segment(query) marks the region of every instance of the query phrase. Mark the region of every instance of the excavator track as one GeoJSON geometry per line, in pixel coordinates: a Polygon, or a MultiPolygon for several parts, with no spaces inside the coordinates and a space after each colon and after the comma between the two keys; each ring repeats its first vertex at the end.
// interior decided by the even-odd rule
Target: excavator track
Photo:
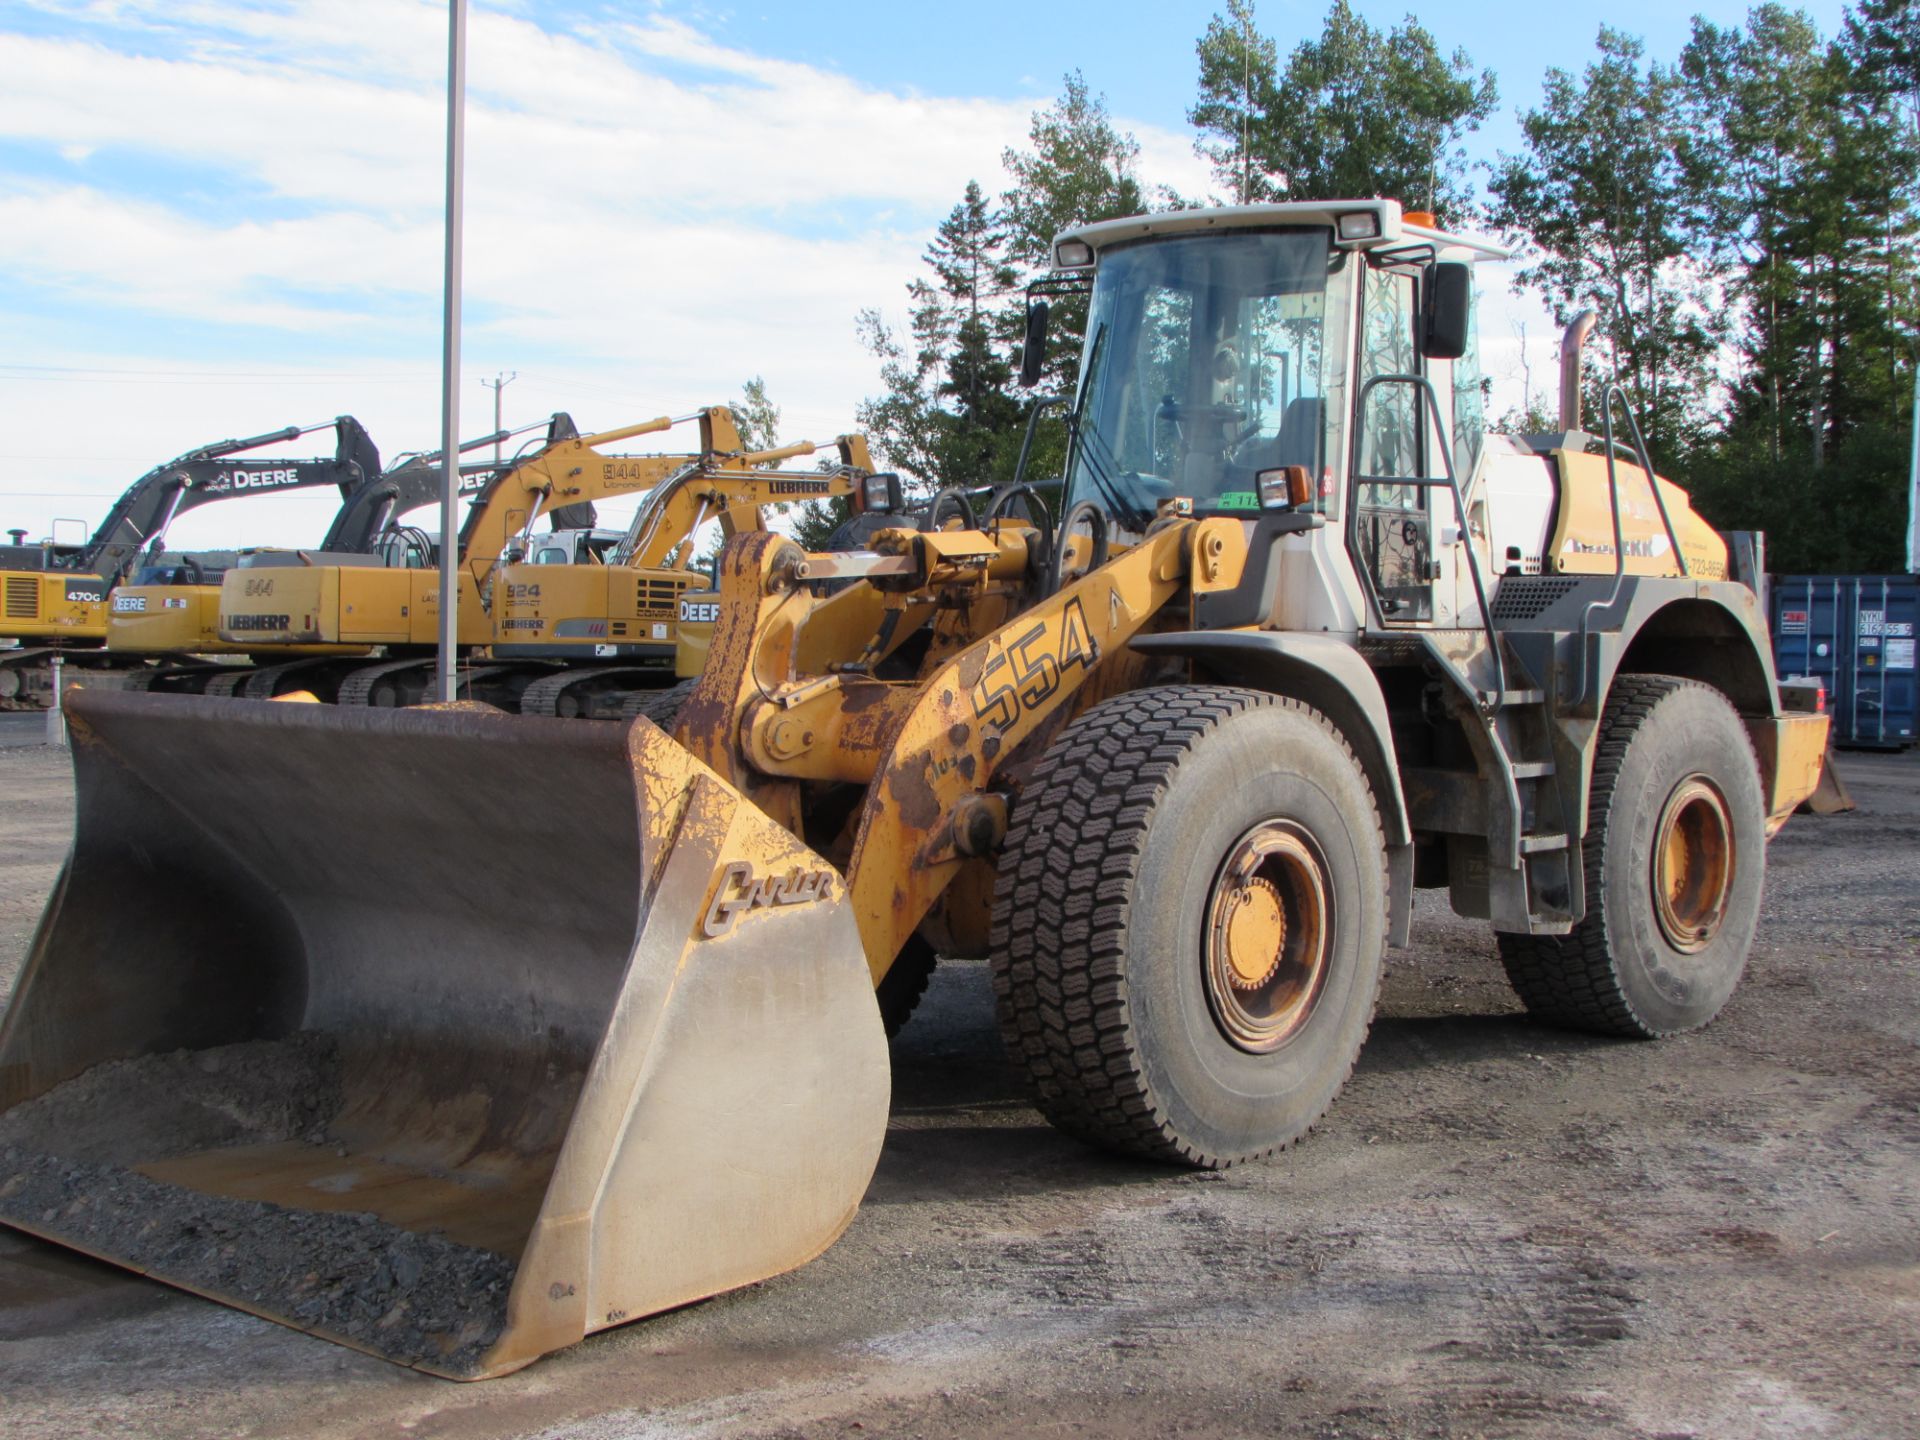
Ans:
{"type": "MultiPolygon", "coordinates": [[[[352,671],[340,684],[337,704],[376,708],[396,708],[382,705],[373,698],[380,681],[390,678],[403,678],[408,671],[420,671],[421,683],[417,693],[411,691],[397,703],[399,708],[421,703],[426,699],[435,663],[433,659],[408,659],[381,663],[352,671]]],[[[513,667],[502,665],[480,665],[461,669],[456,676],[456,695],[460,699],[474,698],[473,689],[477,682],[509,672],[513,667]]]]}
{"type": "Polygon", "coordinates": [[[564,671],[538,679],[527,686],[520,696],[519,714],[566,718],[598,718],[584,716],[577,702],[570,714],[562,708],[567,704],[567,693],[577,687],[588,687],[601,682],[618,679],[630,679],[632,689],[648,695],[656,694],[673,681],[671,674],[662,670],[627,666],[611,666],[584,670],[564,671]]]}
{"type": "Polygon", "coordinates": [[[328,659],[304,659],[254,668],[245,672],[237,693],[243,698],[270,699],[280,692],[279,682],[284,676],[301,675],[313,671],[320,671],[338,662],[328,659]]]}
{"type": "Polygon", "coordinates": [[[389,677],[397,677],[412,669],[429,670],[435,662],[429,660],[407,659],[380,663],[353,671],[342,681],[339,692],[338,703],[343,706],[372,706],[372,692],[380,681],[389,677]]]}
{"type": "Polygon", "coordinates": [[[34,685],[32,667],[37,665],[45,667],[54,651],[50,646],[8,652],[0,657],[0,711],[36,710],[48,708],[44,700],[34,698],[51,692],[34,685]]]}

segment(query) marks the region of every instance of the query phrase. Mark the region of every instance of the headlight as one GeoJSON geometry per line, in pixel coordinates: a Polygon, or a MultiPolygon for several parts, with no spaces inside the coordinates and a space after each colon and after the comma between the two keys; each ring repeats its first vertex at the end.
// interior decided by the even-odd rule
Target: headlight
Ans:
{"type": "Polygon", "coordinates": [[[1089,243],[1079,240],[1067,240],[1059,242],[1055,250],[1055,267],[1063,269],[1082,269],[1091,267],[1094,262],[1094,251],[1089,243]]]}

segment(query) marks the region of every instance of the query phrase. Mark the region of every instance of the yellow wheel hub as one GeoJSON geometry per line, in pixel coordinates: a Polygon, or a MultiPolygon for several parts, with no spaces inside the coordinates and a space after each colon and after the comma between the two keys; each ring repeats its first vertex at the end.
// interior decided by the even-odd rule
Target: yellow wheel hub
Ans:
{"type": "Polygon", "coordinates": [[[1228,982],[1237,989],[1254,990],[1267,981],[1278,968],[1286,931],[1286,919],[1279,892],[1273,882],[1255,877],[1230,902],[1226,927],[1226,954],[1228,982]]]}
{"type": "Polygon", "coordinates": [[[1653,847],[1651,881],[1656,919],[1668,943],[1681,952],[1697,952],[1711,942],[1725,918],[1737,865],[1732,820],[1725,797],[1706,777],[1695,775],[1677,785],[1663,807],[1653,847]]]}
{"type": "Polygon", "coordinates": [[[1208,903],[1202,967],[1209,1007],[1223,1036],[1240,1049],[1259,1054],[1278,1049],[1307,1023],[1324,988],[1334,929],[1331,883],[1319,847],[1304,829],[1288,820],[1269,820],[1251,828],[1221,862],[1208,903]]]}

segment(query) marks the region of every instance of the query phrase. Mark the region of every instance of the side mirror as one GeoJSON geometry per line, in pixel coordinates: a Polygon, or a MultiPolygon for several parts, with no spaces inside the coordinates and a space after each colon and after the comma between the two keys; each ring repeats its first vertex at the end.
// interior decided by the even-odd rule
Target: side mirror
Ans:
{"type": "Polygon", "coordinates": [[[1045,298],[1029,302],[1020,377],[1020,384],[1025,388],[1032,388],[1040,381],[1044,365],[1049,306],[1045,298]]]}
{"type": "Polygon", "coordinates": [[[1424,311],[1424,352],[1428,358],[1451,360],[1464,356],[1467,352],[1472,289],[1471,268],[1466,262],[1439,261],[1427,266],[1424,311]]]}

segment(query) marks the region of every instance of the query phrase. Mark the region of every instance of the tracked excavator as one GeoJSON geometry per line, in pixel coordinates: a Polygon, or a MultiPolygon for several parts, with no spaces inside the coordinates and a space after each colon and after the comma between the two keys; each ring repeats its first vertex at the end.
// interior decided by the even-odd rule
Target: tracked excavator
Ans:
{"type": "MultiPolygon", "coordinates": [[[[676,705],[684,690],[662,691],[676,679],[698,674],[698,666],[676,669],[686,651],[679,613],[688,594],[704,592],[710,577],[697,567],[696,538],[708,523],[718,523],[723,539],[765,529],[774,506],[845,497],[855,515],[879,522],[894,518],[901,498],[898,477],[875,473],[864,436],[846,434],[833,442],[839,464],[815,471],[726,469],[693,459],[651,492],[601,566],[541,563],[544,547],[535,546],[531,559],[509,559],[498,572],[493,659],[537,660],[555,666],[519,694],[518,713],[571,718],[622,719],[676,705]]],[[[791,460],[827,447],[801,442],[774,453],[791,460]]]]}
{"type": "MultiPolygon", "coordinates": [[[[1386,948],[1408,943],[1413,891],[1430,886],[1491,927],[1519,997],[1538,1022],[1645,1040],[1708,1024],[1739,982],[1757,922],[1768,838],[1815,782],[1827,719],[1781,691],[1741,537],[1716,535],[1654,470],[1618,392],[1607,391],[1600,431],[1499,438],[1480,421],[1471,266],[1500,252],[1385,200],[1184,211],[1091,224],[1058,238],[1051,289],[1091,292],[1060,519],[1015,520],[1019,481],[971,520],[878,531],[863,551],[816,556],[765,530],[737,535],[720,555],[718,613],[707,668],[672,718],[595,726],[445,707],[391,711],[82,692],[72,712],[79,804],[75,844],[0,1029],[0,1215],[12,1226],[442,1376],[497,1376],[589,1334],[800,1266],[834,1241],[859,1206],[887,1130],[888,1064],[878,987],[919,948],[988,958],[1007,1053],[1041,1113],[1078,1141],[1178,1166],[1219,1167],[1271,1155],[1301,1138],[1335,1099],[1368,1032],[1386,948]]],[[[1045,343],[1045,294],[1032,303],[1028,366],[1045,343]]]]}
{"type": "MultiPolygon", "coordinates": [[[[551,670],[551,664],[486,658],[495,637],[495,612],[505,597],[498,572],[505,557],[529,549],[541,516],[601,499],[647,492],[692,464],[718,473],[747,470],[787,452],[744,453],[728,407],[719,406],[677,417],[663,417],[583,437],[559,416],[543,448],[488,480],[472,502],[457,540],[460,578],[459,640],[465,659],[459,678],[460,696],[512,710],[524,688],[551,670]],[[700,441],[692,454],[603,455],[602,446],[697,421],[700,441]]],[[[385,656],[371,664],[330,659],[262,663],[230,692],[242,698],[267,698],[297,690],[329,703],[394,708],[423,700],[432,677],[439,611],[438,547],[421,535],[408,552],[418,564],[286,565],[230,573],[222,583],[220,637],[264,659],[274,652],[316,645],[379,646],[385,656]]]]}
{"type": "MultiPolygon", "coordinates": [[[[110,598],[142,563],[169,576],[205,576],[210,559],[160,550],[166,528],[181,514],[214,502],[297,489],[334,485],[344,498],[381,473],[379,452],[363,427],[349,415],[324,425],[292,427],[244,439],[229,439],[191,451],[148,472],[126,490],[84,546],[0,545],[0,640],[19,641],[20,648],[0,650],[0,709],[43,709],[51,701],[52,659],[58,653],[91,685],[112,684],[148,666],[149,654],[139,648],[109,647],[111,614],[143,614],[147,596],[125,598],[125,609],[109,612],[110,598]],[[336,432],[336,451],[332,460],[235,458],[327,428],[336,432]]],[[[176,615],[192,611],[172,594],[174,604],[153,612],[173,634],[176,615]]]]}
{"type": "MultiPolygon", "coordinates": [[[[252,667],[233,661],[208,663],[203,657],[250,657],[267,666],[320,657],[366,657],[370,646],[342,644],[287,645],[265,654],[258,642],[239,643],[219,635],[220,596],[227,571],[310,566],[431,566],[434,549],[430,536],[400,523],[409,512],[439,502],[445,474],[439,451],[406,455],[386,471],[372,473],[349,489],[320,543],[312,549],[260,549],[224,556],[153,554],[114,592],[106,648],[117,655],[156,662],[126,674],[122,688],[169,693],[231,694],[256,681],[252,667]]],[[[477,489],[503,467],[462,464],[462,486],[477,489]]],[[[543,424],[548,439],[575,434],[570,418],[562,414],[543,424]]],[[[462,454],[513,438],[519,431],[506,431],[464,442],[462,454]]]]}

